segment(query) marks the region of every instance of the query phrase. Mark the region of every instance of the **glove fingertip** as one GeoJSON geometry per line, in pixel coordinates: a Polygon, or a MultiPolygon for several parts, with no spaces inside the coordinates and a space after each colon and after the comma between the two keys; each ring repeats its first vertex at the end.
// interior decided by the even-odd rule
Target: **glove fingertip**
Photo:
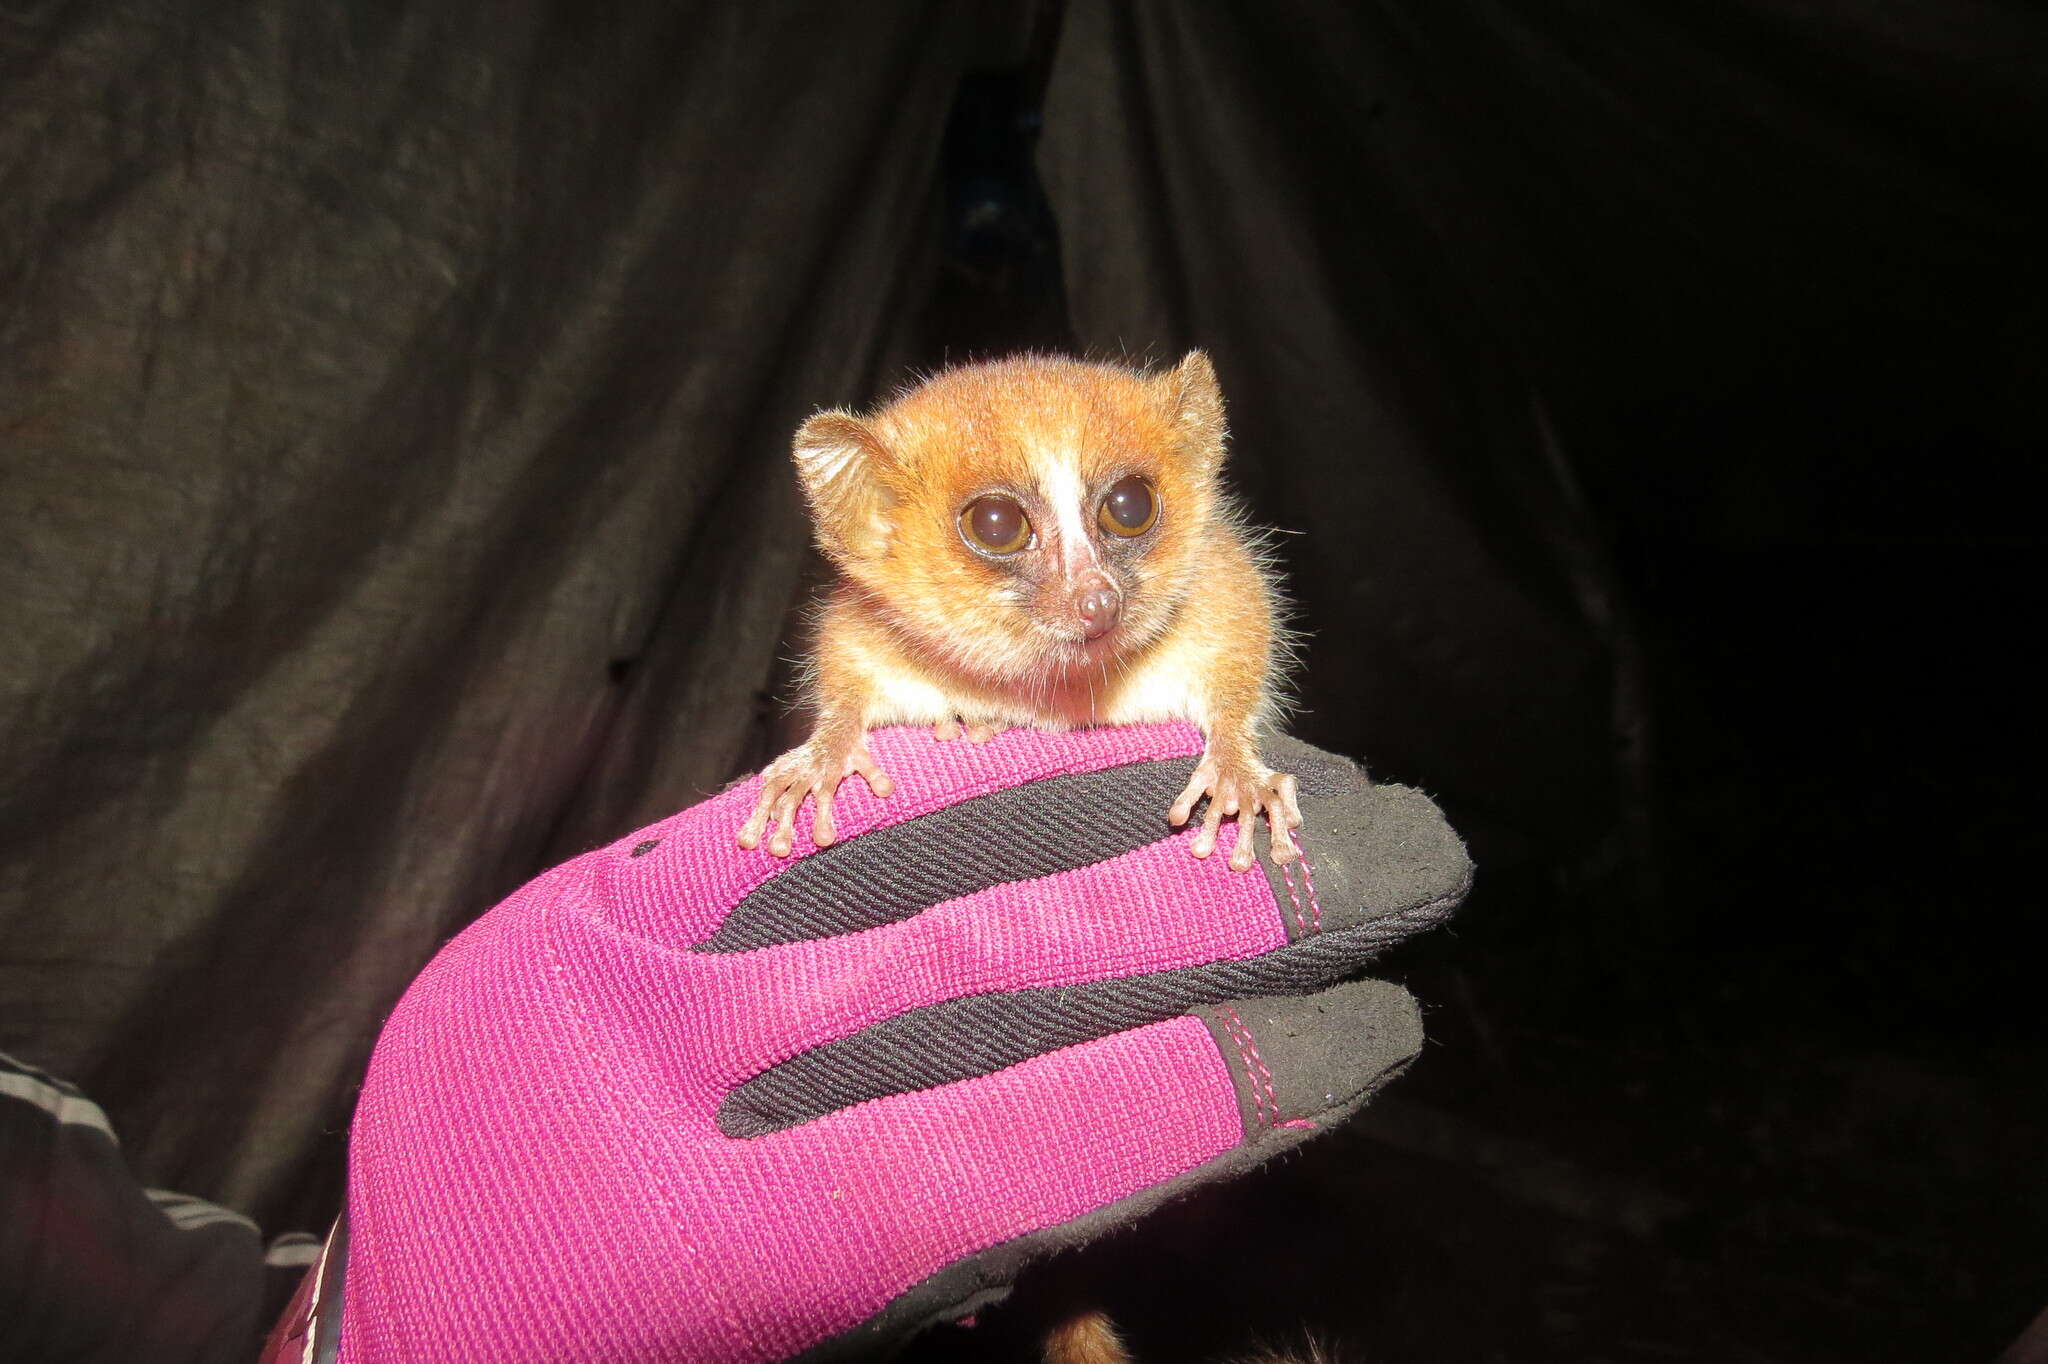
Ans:
{"type": "Polygon", "coordinates": [[[1364,979],[1346,982],[1314,995],[1270,997],[1224,1002],[1194,1010],[1206,1027],[1231,1073],[1247,1142],[1259,1142],[1282,1130],[1308,1130],[1343,1120],[1420,1053],[1424,1037],[1419,1008],[1408,991],[1390,982],[1364,979]]]}

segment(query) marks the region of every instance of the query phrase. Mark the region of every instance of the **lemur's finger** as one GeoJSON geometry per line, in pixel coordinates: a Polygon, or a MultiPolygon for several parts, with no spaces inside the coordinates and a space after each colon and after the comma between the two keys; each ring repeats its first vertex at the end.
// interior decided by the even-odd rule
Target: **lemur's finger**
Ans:
{"type": "Polygon", "coordinates": [[[1256,860],[1254,835],[1259,813],[1255,807],[1245,809],[1238,817],[1235,841],[1228,864],[1234,872],[1245,872],[1252,868],[1256,860]]]}
{"type": "Polygon", "coordinates": [[[776,827],[768,842],[768,849],[775,857],[788,857],[793,849],[795,816],[805,793],[801,788],[792,785],[779,792],[775,802],[776,827]]]}
{"type": "Polygon", "coordinates": [[[836,828],[832,811],[834,790],[822,785],[814,789],[815,807],[812,829],[813,844],[820,848],[827,847],[837,841],[836,828]]]}
{"type": "Polygon", "coordinates": [[[1276,773],[1271,777],[1272,804],[1284,815],[1288,829],[1299,828],[1303,821],[1299,806],[1298,781],[1292,774],[1276,773]]]}
{"type": "Polygon", "coordinates": [[[737,843],[741,848],[751,850],[759,846],[768,821],[769,815],[779,790],[777,783],[771,779],[765,781],[751,814],[738,830],[737,843]]]}
{"type": "Polygon", "coordinates": [[[1183,826],[1188,820],[1196,803],[1207,793],[1215,778],[1215,768],[1213,763],[1206,758],[1197,764],[1192,775],[1169,810],[1169,824],[1175,827],[1183,826]]]}
{"type": "Polygon", "coordinates": [[[864,744],[849,755],[846,765],[849,771],[859,773],[867,783],[873,794],[879,798],[886,798],[892,795],[895,789],[893,780],[883,772],[864,744]]]}
{"type": "Polygon", "coordinates": [[[1220,801],[1212,795],[1204,815],[1201,828],[1191,846],[1191,851],[1197,858],[1206,858],[1214,851],[1223,815],[1220,801]]]}

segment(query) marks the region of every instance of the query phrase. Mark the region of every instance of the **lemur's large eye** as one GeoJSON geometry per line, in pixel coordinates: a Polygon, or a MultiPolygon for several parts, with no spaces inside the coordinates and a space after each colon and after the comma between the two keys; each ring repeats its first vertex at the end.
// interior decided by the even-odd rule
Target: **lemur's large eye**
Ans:
{"type": "Polygon", "coordinates": [[[1110,488],[1099,508],[1098,521],[1104,530],[1122,537],[1135,537],[1148,531],[1157,520],[1158,502],[1150,484],[1142,476],[1132,475],[1120,480],[1110,488]]]}
{"type": "Polygon", "coordinates": [[[976,499],[963,510],[959,519],[960,532],[972,545],[997,555],[1009,555],[1024,549],[1030,541],[1032,529],[1023,507],[1012,498],[998,494],[989,494],[976,499]]]}

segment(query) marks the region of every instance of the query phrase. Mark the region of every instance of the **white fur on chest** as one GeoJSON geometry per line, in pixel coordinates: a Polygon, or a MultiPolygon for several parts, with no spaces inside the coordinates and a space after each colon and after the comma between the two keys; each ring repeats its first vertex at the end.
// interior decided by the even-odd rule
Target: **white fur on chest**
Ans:
{"type": "Polygon", "coordinates": [[[1209,729],[1210,699],[1198,680],[1205,675],[1197,648],[1179,647],[1165,650],[1097,689],[1077,685],[1086,701],[1067,693],[1076,703],[1066,714],[1033,704],[1029,697],[947,687],[913,671],[877,667],[868,671],[871,698],[862,722],[868,728],[899,724],[933,724],[958,718],[1058,730],[1081,724],[1125,724],[1190,721],[1209,729]]]}
{"type": "Polygon", "coordinates": [[[962,712],[962,698],[920,677],[902,673],[877,673],[871,679],[872,694],[863,723],[866,729],[898,724],[932,724],[957,718],[962,712]]]}
{"type": "Polygon", "coordinates": [[[1198,675],[1188,662],[1175,656],[1148,661],[1148,665],[1127,675],[1099,709],[1099,722],[1109,724],[1131,724],[1184,720],[1198,722],[1207,730],[1208,700],[1204,690],[1197,685],[1198,675]]]}

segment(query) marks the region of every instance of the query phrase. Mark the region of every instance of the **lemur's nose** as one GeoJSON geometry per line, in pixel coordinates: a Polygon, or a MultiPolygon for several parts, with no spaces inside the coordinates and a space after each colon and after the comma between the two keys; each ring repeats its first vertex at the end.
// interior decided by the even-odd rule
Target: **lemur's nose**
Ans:
{"type": "Polygon", "coordinates": [[[1074,600],[1075,608],[1088,640],[1095,640],[1108,633],[1116,624],[1120,615],[1120,595],[1112,585],[1103,579],[1098,578],[1091,581],[1085,581],[1077,588],[1074,600]]]}

